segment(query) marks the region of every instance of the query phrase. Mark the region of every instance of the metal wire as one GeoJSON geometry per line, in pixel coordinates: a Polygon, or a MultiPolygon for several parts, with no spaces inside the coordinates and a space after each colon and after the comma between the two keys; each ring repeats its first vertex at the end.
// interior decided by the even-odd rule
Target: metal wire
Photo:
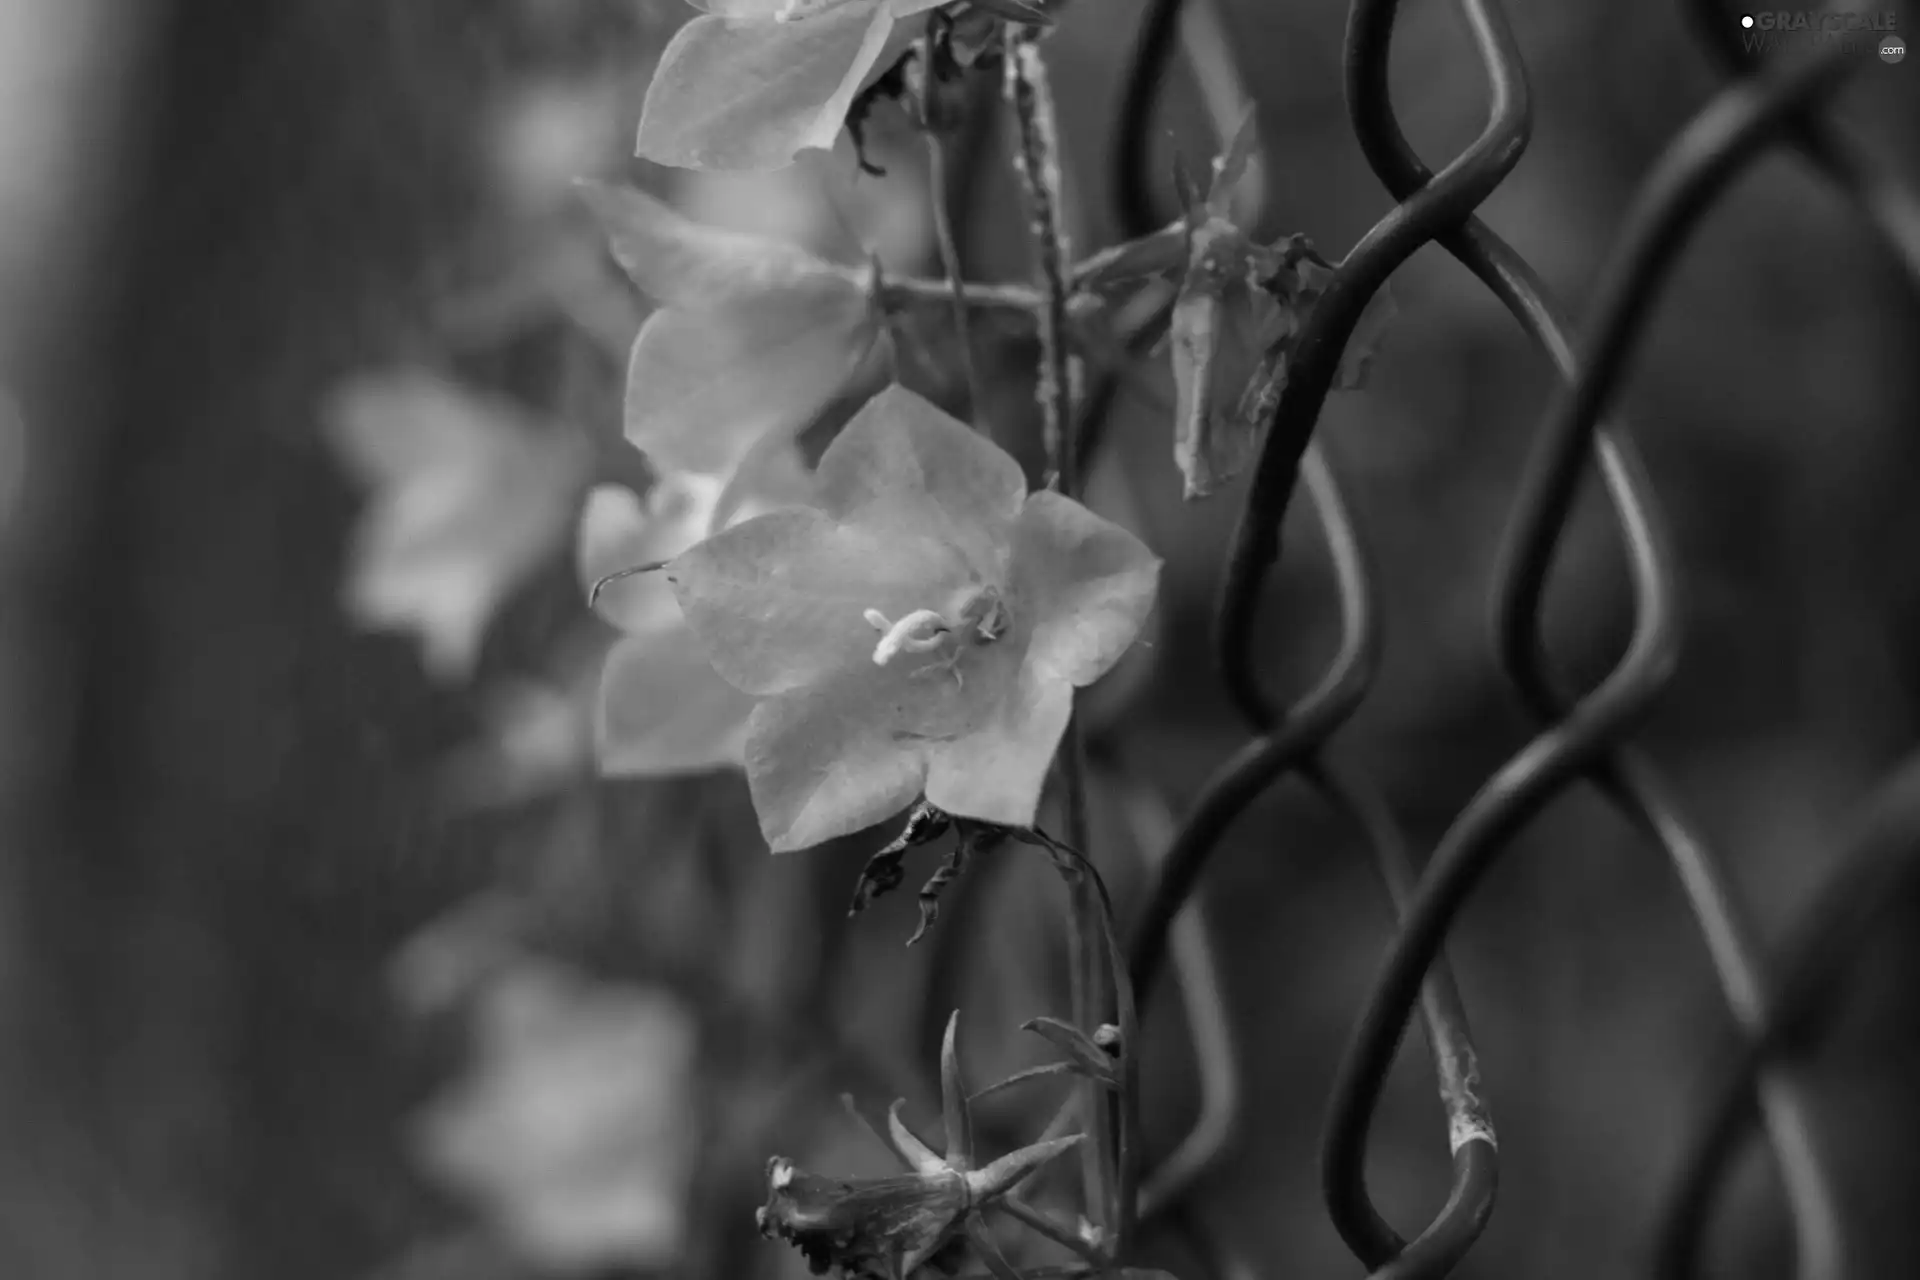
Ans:
{"type": "Polygon", "coordinates": [[[1682,1163],[1658,1235],[1656,1276],[1677,1280],[1692,1273],[1714,1194],[1731,1161],[1755,1091],[1770,1066],[1813,1051],[1824,1028],[1832,1024],[1866,941],[1886,917],[1920,904],[1920,753],[1906,760],[1869,806],[1864,821],[1832,860],[1839,868],[1802,917],[1783,955],[1777,992],[1767,1022],[1721,1058],[1731,1060],[1712,1076],[1712,1092],[1682,1163]]]}
{"type": "MultiPolygon", "coordinates": [[[[1661,1224],[1659,1272],[1673,1280],[1689,1274],[1712,1197],[1755,1101],[1787,1191],[1804,1280],[1840,1275],[1843,1255],[1830,1181],[1816,1154],[1806,1099],[1785,1059],[1814,1035],[1867,915],[1888,901],[1920,893],[1920,763],[1904,771],[1786,958],[1776,996],[1716,856],[1680,811],[1658,769],[1624,740],[1671,676],[1681,635],[1673,557],[1638,449],[1622,423],[1601,421],[1657,294],[1690,231],[1732,178],[1771,143],[1791,143],[1846,194],[1920,289],[1920,195],[1887,168],[1874,164],[1816,113],[1848,69],[1839,51],[1756,72],[1713,0],[1694,0],[1693,16],[1715,57],[1742,77],[1684,129],[1651,175],[1603,272],[1579,356],[1558,309],[1531,268],[1472,214],[1519,160],[1532,124],[1525,70],[1501,9],[1491,0],[1459,2],[1490,87],[1489,122],[1477,140],[1436,175],[1411,151],[1388,99],[1387,64],[1396,0],[1356,0],[1349,10],[1345,69],[1351,122],[1369,164],[1398,204],[1345,257],[1298,339],[1287,386],[1268,423],[1222,586],[1215,641],[1223,682],[1254,736],[1204,785],[1168,855],[1130,949],[1134,984],[1144,1002],[1163,960],[1167,930],[1237,814],[1294,768],[1361,829],[1401,921],[1336,1076],[1321,1152],[1328,1211],[1351,1251],[1377,1276],[1440,1277],[1456,1266],[1491,1215],[1498,1162],[1463,1006],[1440,949],[1462,904],[1522,826],[1576,781],[1589,781],[1673,867],[1742,1042],[1710,1101],[1661,1224]],[[1492,638],[1502,671],[1541,730],[1468,802],[1418,877],[1386,802],[1357,775],[1331,769],[1324,746],[1366,697],[1382,648],[1370,569],[1349,509],[1312,435],[1344,346],[1369,298],[1412,252],[1437,242],[1489,287],[1562,376],[1523,473],[1496,564],[1492,638]],[[1626,552],[1634,603],[1634,632],[1617,666],[1583,697],[1561,687],[1541,641],[1544,591],[1588,456],[1595,463],[1626,552]],[[1382,1219],[1364,1187],[1366,1138],[1397,1043],[1417,1007],[1432,1048],[1455,1159],[1448,1202],[1410,1244],[1382,1219]],[[1341,646],[1319,681],[1283,713],[1276,713],[1256,675],[1257,603],[1293,490],[1302,476],[1328,543],[1341,615],[1341,646]]],[[[1181,0],[1150,0],[1124,101],[1114,189],[1124,225],[1136,234],[1154,225],[1145,165],[1147,124],[1181,0]]]]}

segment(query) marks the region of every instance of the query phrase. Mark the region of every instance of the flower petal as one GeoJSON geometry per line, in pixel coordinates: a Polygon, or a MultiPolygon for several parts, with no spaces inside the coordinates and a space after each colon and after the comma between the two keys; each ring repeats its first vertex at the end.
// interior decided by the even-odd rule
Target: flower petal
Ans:
{"type": "Polygon", "coordinates": [[[836,267],[796,244],[695,222],[662,201],[638,189],[581,179],[575,184],[581,198],[605,227],[612,256],[654,304],[702,311],[776,291],[802,287],[837,287],[859,294],[860,288],[847,268],[836,267]]]}
{"type": "Polygon", "coordinates": [[[708,534],[771,511],[787,507],[815,505],[816,491],[814,476],[794,438],[777,432],[750,450],[719,496],[708,534]]]}
{"type": "Polygon", "coordinates": [[[809,690],[766,699],[755,708],[749,723],[746,763],[752,799],[765,838],[774,853],[799,850],[870,827],[903,810],[920,794],[926,777],[924,750],[917,741],[899,738],[870,717],[847,714],[833,690],[809,690]]]}
{"type": "Polygon", "coordinates": [[[1038,669],[1079,687],[1092,683],[1114,665],[1139,634],[1155,600],[1161,561],[1133,534],[1058,493],[1040,492],[1029,498],[1015,531],[1015,610],[1032,614],[1028,661],[1038,669]]]}
{"type": "Polygon", "coordinates": [[[680,627],[643,638],[624,638],[610,647],[602,675],[595,724],[595,746],[601,772],[608,777],[668,776],[741,765],[744,754],[748,721],[756,701],[721,678],[702,654],[690,630],[680,627]]]}
{"type": "Polygon", "coordinates": [[[624,407],[626,437],[661,469],[729,476],[756,444],[773,434],[799,432],[841,388],[871,352],[880,331],[863,290],[850,281],[830,277],[706,311],[670,308],[654,312],[641,327],[630,356],[624,407]]]}
{"type": "Polygon", "coordinates": [[[857,670],[877,676],[871,657],[879,637],[864,615],[872,608],[892,619],[939,602],[966,579],[951,551],[929,539],[863,525],[841,524],[812,508],[789,508],[743,521],[697,545],[669,565],[666,573],[686,617],[717,671],[741,690],[766,697],[813,685],[838,670],[857,670]]]}
{"type": "Polygon", "coordinates": [[[803,148],[832,149],[854,96],[895,38],[893,15],[884,4],[847,3],[799,22],[781,23],[703,15],[680,29],[669,44],[648,87],[636,144],[637,154],[658,163],[688,168],[759,170],[785,168],[803,148]]]}
{"type": "Polygon", "coordinates": [[[961,548],[974,572],[998,578],[1012,525],[1020,517],[1028,488],[1020,465],[1000,446],[897,383],[876,394],[853,418],[823,453],[817,473],[823,507],[842,518],[906,525],[961,548]]]}
{"type": "Polygon", "coordinates": [[[993,716],[962,737],[928,743],[927,800],[949,814],[1018,827],[1033,825],[1045,778],[1072,711],[1072,686],[1055,674],[1039,671],[1030,662],[1022,665],[1019,681],[1006,691],[993,716]]]}

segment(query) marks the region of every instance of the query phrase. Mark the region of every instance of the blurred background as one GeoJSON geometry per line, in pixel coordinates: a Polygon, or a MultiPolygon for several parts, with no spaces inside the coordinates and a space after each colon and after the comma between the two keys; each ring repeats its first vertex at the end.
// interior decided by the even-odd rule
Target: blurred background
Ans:
{"type": "MultiPolygon", "coordinates": [[[[649,73],[689,8],[672,0],[292,0],[273,4],[0,2],[0,1062],[0,1272],[28,1278],[801,1276],[805,1260],[752,1230],[769,1154],[844,1175],[891,1167],[835,1101],[846,1090],[873,1117],[896,1095],[932,1131],[938,1032],[957,1006],[970,1071],[983,1082],[1049,1056],[1019,1022],[1066,1011],[1060,889],[1040,858],[1004,853],[971,868],[920,945],[911,891],[845,920],[855,876],[886,831],[771,859],[736,772],[604,781],[583,775],[577,708],[614,633],[581,600],[566,507],[502,506],[537,549],[483,635],[470,679],[441,680],[409,636],[368,632],[351,609],[381,501],[327,426],[343,385],[407,376],[520,441],[619,431],[626,347],[645,313],[569,186],[579,174],[635,182],[702,220],[798,241],[833,259],[938,275],[921,150],[892,114],[873,126],[887,178],[856,177],[849,147],[772,175],[690,175],[628,158],[649,73]]],[[[1920,708],[1920,305],[1856,214],[1800,162],[1775,155],[1738,180],[1670,280],[1623,397],[1681,554],[1688,633],[1679,673],[1641,738],[1725,861],[1764,938],[1776,938],[1818,881],[1850,812],[1912,744],[1920,708]]],[[[1588,789],[1576,788],[1527,828],[1467,909],[1451,944],[1502,1146],[1501,1201],[1460,1275],[1643,1275],[1652,1222],[1729,1018],[1668,866],[1588,789]]],[[[1550,373],[1494,300],[1432,247],[1393,277],[1398,312],[1363,393],[1332,396],[1320,428],[1378,564],[1387,631],[1383,672],[1333,754],[1379,781],[1422,851],[1530,730],[1495,669],[1488,640],[1490,564],[1550,373]]],[[[1292,781],[1252,806],[1215,858],[1180,953],[1186,990],[1224,1012],[1241,1078],[1231,1153],[1192,1194],[1190,1218],[1267,1276],[1359,1275],[1319,1203],[1314,1152],[1333,1068],[1391,930],[1386,902],[1352,833],[1292,781]]],[[[1098,737],[1093,850],[1127,917],[1183,807],[1244,736],[1210,672],[1209,609],[1243,487],[1186,505],[1172,460],[1164,358],[1149,359],[1118,400],[1088,498],[1167,560],[1152,641],[1086,700],[1098,737]]],[[[1481,212],[1579,313],[1639,181],[1719,77],[1667,4],[1514,4],[1538,111],[1531,150],[1481,212]]],[[[1354,143],[1341,98],[1341,5],[1222,0],[1220,12],[1266,142],[1264,235],[1304,232],[1336,258],[1391,206],[1354,143]]],[[[1892,941],[1819,1069],[1818,1111],[1845,1218],[1877,1275],[1913,1273],[1920,1063],[1907,940],[1892,941]]],[[[1046,45],[1061,106],[1072,236],[1083,252],[1113,241],[1109,135],[1140,0],[1073,4],[1046,45]]],[[[1485,79],[1452,6],[1410,3],[1397,28],[1392,83],[1411,140],[1431,160],[1457,153],[1485,122],[1485,79]]],[[[1625,643],[1631,607],[1612,523],[1589,491],[1549,593],[1549,645],[1570,674],[1597,678],[1625,643]]],[[[1423,1044],[1410,1037],[1374,1131],[1370,1176],[1384,1214],[1410,1233],[1445,1199],[1449,1160],[1423,1044]]],[[[1318,676],[1338,636],[1325,548],[1301,503],[1265,599],[1260,645],[1268,687],[1291,695],[1318,676]]],[[[990,127],[965,150],[958,219],[970,277],[1020,280],[1029,262],[1003,136],[990,127]]],[[[1165,1154],[1193,1121],[1201,1088],[1177,985],[1163,984],[1146,1020],[1144,1109],[1149,1155],[1165,1154]]],[[[1789,1225],[1756,1142],[1709,1238],[1716,1275],[1790,1275],[1789,1225]]],[[[1920,179],[1920,72],[1912,60],[1860,73],[1837,111],[1882,163],[1920,179]]],[[[1155,174],[1215,149],[1203,87],[1177,62],[1155,118],[1155,174]]],[[[980,351],[1002,440],[1031,439],[1030,345],[992,334],[980,351]]],[[[984,1112],[995,1141],[1030,1141],[1060,1096],[1044,1081],[984,1112]]],[[[1184,1241],[1162,1232],[1144,1243],[1175,1275],[1204,1273],[1184,1241]]],[[[426,553],[396,579],[433,599],[453,569],[426,553]]],[[[910,857],[908,891],[938,865],[938,850],[910,857]]]]}

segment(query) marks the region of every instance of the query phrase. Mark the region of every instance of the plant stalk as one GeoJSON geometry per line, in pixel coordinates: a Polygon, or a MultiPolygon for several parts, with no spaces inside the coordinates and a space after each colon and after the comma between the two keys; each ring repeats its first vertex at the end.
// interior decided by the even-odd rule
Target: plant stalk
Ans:
{"type": "MultiPolygon", "coordinates": [[[[1070,257],[1062,216],[1062,176],[1055,108],[1035,32],[1011,23],[1005,30],[1005,92],[1016,126],[1015,162],[1025,197],[1042,298],[1036,313],[1041,351],[1036,392],[1043,414],[1043,443],[1048,465],[1047,486],[1072,497],[1079,481],[1076,454],[1071,432],[1074,380],[1067,344],[1070,257]]],[[[1112,999],[1097,890],[1086,870],[1061,866],[1069,898],[1068,931],[1071,1012],[1074,1023],[1090,1034],[1111,1020],[1112,999]]],[[[1114,1100],[1103,1086],[1089,1079],[1080,1089],[1089,1140],[1081,1148],[1087,1218],[1116,1238],[1130,1214],[1122,1206],[1114,1138],[1114,1100]]],[[[1068,844],[1084,851],[1088,843],[1084,746],[1077,716],[1068,722],[1059,757],[1068,844]]]]}

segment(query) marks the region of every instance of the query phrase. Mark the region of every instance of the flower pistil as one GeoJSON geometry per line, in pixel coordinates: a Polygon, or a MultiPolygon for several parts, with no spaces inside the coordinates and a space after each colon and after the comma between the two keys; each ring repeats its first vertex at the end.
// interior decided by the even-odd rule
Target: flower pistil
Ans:
{"type": "Polygon", "coordinates": [[[874,665],[887,666],[901,653],[933,653],[951,644],[947,654],[912,673],[916,677],[932,672],[948,671],[954,675],[958,687],[964,687],[964,678],[957,665],[968,644],[989,644],[1004,635],[1011,621],[1000,593],[992,586],[973,584],[957,590],[946,612],[923,608],[912,611],[897,620],[889,620],[882,611],[872,608],[864,610],[864,620],[882,635],[873,652],[874,665]]]}

